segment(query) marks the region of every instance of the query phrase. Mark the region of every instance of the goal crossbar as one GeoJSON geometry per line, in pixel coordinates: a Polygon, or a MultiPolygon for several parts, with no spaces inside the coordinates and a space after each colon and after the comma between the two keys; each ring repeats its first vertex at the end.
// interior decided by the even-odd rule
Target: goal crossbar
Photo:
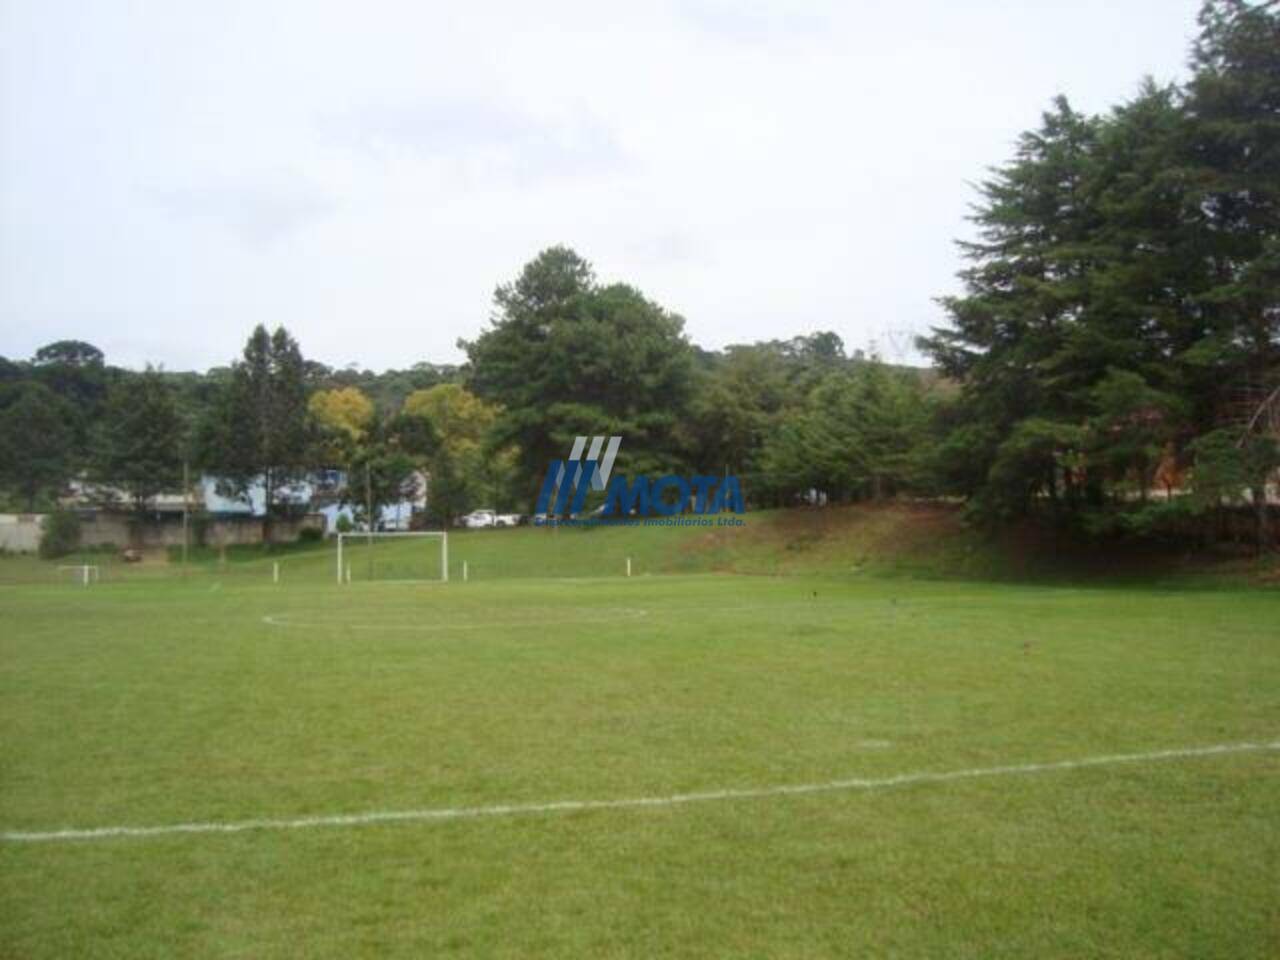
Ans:
{"type": "Polygon", "coordinates": [[[383,532],[350,532],[337,534],[336,579],[339,586],[350,578],[344,566],[344,541],[351,541],[355,543],[362,541],[371,542],[376,539],[403,538],[438,539],[441,545],[440,582],[448,583],[448,546],[447,531],[387,531],[383,532]]]}
{"type": "Polygon", "coordinates": [[[58,565],[58,572],[69,571],[74,571],[76,574],[76,579],[80,581],[84,586],[88,586],[92,582],[98,582],[100,579],[100,571],[97,565],[72,564],[70,565],[58,565]]]}

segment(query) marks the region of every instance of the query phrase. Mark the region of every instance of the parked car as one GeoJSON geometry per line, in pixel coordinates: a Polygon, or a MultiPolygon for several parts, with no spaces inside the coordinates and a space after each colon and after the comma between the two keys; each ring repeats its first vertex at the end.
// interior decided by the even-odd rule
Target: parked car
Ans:
{"type": "Polygon", "coordinates": [[[514,527],[524,522],[524,518],[521,514],[507,513],[499,513],[490,509],[480,509],[458,518],[458,524],[466,528],[473,529],[497,527],[514,527]]]}

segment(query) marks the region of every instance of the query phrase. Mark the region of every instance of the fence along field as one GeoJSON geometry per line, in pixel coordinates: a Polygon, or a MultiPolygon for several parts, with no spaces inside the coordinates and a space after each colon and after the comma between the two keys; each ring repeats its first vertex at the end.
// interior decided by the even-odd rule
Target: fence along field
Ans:
{"type": "MultiPolygon", "coordinates": [[[[465,563],[468,579],[492,579],[627,576],[629,558],[634,575],[712,570],[715,559],[711,553],[689,549],[697,534],[670,528],[593,529],[525,527],[482,531],[451,530],[448,534],[449,579],[461,582],[465,563]]],[[[140,563],[124,563],[118,550],[84,550],[59,559],[57,565],[97,565],[103,581],[207,579],[252,583],[267,582],[283,585],[336,582],[336,540],[321,543],[263,547],[195,548],[189,551],[187,564],[182,564],[180,548],[144,551],[140,563]]],[[[344,536],[342,569],[349,568],[353,584],[369,580],[440,581],[442,559],[439,541],[431,538],[375,536],[370,546],[359,533],[344,536]]],[[[0,558],[0,582],[67,582],[54,566],[27,554],[0,558]]]]}

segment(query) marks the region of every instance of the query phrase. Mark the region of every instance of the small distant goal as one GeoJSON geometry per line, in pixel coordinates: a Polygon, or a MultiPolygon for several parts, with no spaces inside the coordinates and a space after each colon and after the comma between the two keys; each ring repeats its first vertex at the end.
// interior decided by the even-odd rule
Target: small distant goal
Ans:
{"type": "Polygon", "coordinates": [[[97,583],[100,579],[100,571],[98,565],[59,565],[57,569],[61,578],[87,587],[92,583],[97,583]]]}
{"type": "Polygon", "coordinates": [[[449,579],[448,538],[444,531],[341,532],[337,536],[336,579],[338,584],[350,583],[353,579],[408,583],[435,582],[447,583],[449,579]]]}

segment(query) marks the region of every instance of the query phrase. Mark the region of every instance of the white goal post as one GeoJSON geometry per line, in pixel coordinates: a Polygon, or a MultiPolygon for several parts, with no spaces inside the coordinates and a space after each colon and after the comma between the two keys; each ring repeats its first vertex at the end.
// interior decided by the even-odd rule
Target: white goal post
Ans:
{"type": "Polygon", "coordinates": [[[93,582],[97,582],[101,579],[98,565],[58,565],[58,572],[72,572],[74,575],[73,580],[79,582],[84,586],[88,586],[93,582]]]}
{"type": "Polygon", "coordinates": [[[438,540],[440,545],[440,582],[447,583],[449,579],[448,562],[448,546],[447,533],[443,531],[388,531],[384,532],[350,532],[337,534],[336,579],[339,585],[350,581],[350,571],[344,563],[344,540],[357,545],[375,540],[393,538],[417,538],[438,540]]]}

